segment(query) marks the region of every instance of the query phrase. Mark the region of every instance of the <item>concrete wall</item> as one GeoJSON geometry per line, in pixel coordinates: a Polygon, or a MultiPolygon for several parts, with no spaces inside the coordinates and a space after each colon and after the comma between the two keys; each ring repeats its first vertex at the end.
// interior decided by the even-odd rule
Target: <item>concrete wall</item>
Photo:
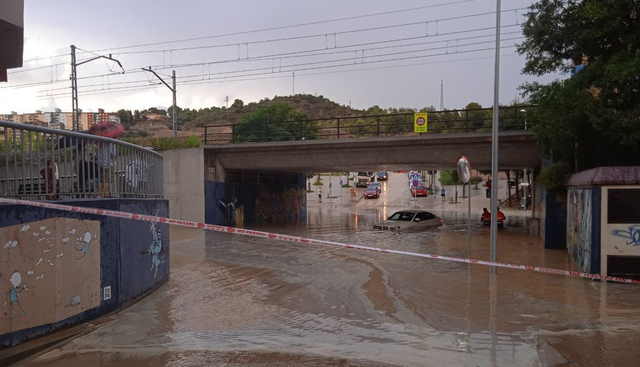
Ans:
{"type": "Polygon", "coordinates": [[[203,222],[205,209],[204,200],[204,154],[202,148],[194,148],[192,149],[183,149],[163,152],[164,196],[169,201],[170,213],[171,217],[187,220],[203,222]]]}
{"type": "Polygon", "coordinates": [[[582,271],[595,274],[600,274],[601,242],[600,230],[601,204],[601,189],[590,187],[583,188],[579,187],[572,187],[568,189],[567,208],[567,218],[566,241],[568,253],[575,262],[579,264],[582,271]]]}
{"type": "MultiPolygon", "coordinates": [[[[163,173],[164,197],[169,201],[170,217],[181,219],[201,222],[205,220],[204,152],[202,148],[194,148],[168,151],[163,152],[163,173]]],[[[199,240],[204,242],[204,231],[186,228],[174,227],[171,233],[171,242],[199,240]]]]}
{"type": "MultiPolygon", "coordinates": [[[[64,327],[86,321],[125,306],[153,289],[169,277],[169,229],[167,224],[153,224],[122,219],[14,205],[1,205],[0,210],[0,282],[2,286],[0,294],[0,346],[10,346],[64,327]]],[[[168,201],[153,199],[71,200],[65,204],[135,212],[143,214],[167,216],[168,212],[168,201]]]]}

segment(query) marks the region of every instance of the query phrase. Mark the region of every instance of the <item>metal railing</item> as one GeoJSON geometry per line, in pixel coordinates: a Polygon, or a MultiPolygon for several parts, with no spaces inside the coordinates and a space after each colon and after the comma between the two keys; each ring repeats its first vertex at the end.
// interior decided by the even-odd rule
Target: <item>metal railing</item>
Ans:
{"type": "Polygon", "coordinates": [[[82,198],[110,197],[123,198],[155,198],[163,196],[162,156],[156,152],[122,141],[87,134],[4,121],[0,121],[0,197],[10,197],[34,200],[56,200],[82,198]]]}
{"type": "MultiPolygon", "coordinates": [[[[298,140],[355,138],[360,137],[382,137],[404,135],[418,135],[414,130],[414,112],[403,113],[349,116],[279,122],[269,122],[249,124],[225,124],[204,126],[204,133],[202,137],[204,144],[218,144],[298,140]]],[[[490,132],[492,124],[492,108],[449,110],[428,112],[428,134],[490,132]]],[[[528,105],[500,107],[500,131],[524,131],[531,127],[527,125],[526,111],[536,107],[528,105]]]]}

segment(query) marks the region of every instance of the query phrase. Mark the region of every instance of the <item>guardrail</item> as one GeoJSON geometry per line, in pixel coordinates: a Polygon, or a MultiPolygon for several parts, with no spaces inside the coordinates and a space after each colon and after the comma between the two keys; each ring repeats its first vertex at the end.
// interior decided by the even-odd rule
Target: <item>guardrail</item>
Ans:
{"type": "Polygon", "coordinates": [[[158,198],[163,196],[162,156],[156,152],[123,141],[76,132],[67,131],[5,121],[0,121],[0,197],[10,197],[37,200],[53,200],[104,197],[131,198],[158,198]]]}
{"type": "MultiPolygon", "coordinates": [[[[204,126],[205,131],[202,137],[204,144],[218,144],[298,140],[355,138],[360,137],[382,137],[404,135],[419,135],[414,132],[413,112],[406,113],[347,116],[295,121],[273,122],[246,124],[225,124],[204,126]]],[[[490,132],[492,124],[492,108],[449,110],[428,112],[428,134],[441,133],[457,133],[490,132]]],[[[526,118],[526,111],[536,107],[528,105],[500,107],[500,131],[523,131],[529,129],[526,118]]]]}

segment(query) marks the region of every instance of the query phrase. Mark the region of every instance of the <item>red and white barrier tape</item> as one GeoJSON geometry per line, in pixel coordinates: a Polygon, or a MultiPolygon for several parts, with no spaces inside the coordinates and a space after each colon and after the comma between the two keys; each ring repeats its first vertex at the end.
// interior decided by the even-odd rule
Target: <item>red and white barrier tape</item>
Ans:
{"type": "Polygon", "coordinates": [[[420,253],[350,244],[286,235],[260,231],[237,228],[175,219],[102,209],[65,205],[52,203],[0,198],[0,203],[14,204],[67,211],[143,221],[164,223],[179,226],[254,237],[308,244],[335,246],[350,249],[355,249],[433,259],[463,263],[483,265],[561,275],[603,280],[625,283],[640,284],[640,280],[622,278],[572,271],[508,263],[492,262],[488,261],[420,253]]]}

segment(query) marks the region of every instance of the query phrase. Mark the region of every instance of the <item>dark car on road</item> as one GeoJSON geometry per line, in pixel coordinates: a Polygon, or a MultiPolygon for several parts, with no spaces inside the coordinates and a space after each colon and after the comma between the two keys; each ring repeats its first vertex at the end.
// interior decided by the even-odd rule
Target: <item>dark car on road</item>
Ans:
{"type": "Polygon", "coordinates": [[[388,180],[388,175],[387,171],[379,171],[377,174],[377,180],[379,181],[388,180]]]}
{"type": "Polygon", "coordinates": [[[368,187],[375,187],[377,190],[380,195],[381,193],[381,186],[379,182],[371,182],[368,187]]]}
{"type": "Polygon", "coordinates": [[[366,199],[371,198],[379,198],[380,196],[380,192],[378,187],[371,185],[369,186],[368,186],[364,194],[364,198],[366,199]]]}

